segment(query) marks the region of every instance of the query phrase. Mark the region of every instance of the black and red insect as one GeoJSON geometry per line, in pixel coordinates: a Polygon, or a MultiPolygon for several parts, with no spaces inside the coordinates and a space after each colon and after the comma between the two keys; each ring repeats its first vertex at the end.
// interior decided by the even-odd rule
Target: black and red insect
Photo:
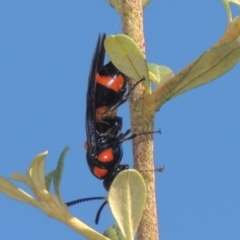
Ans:
{"type": "MultiPolygon", "coordinates": [[[[121,132],[123,119],[117,115],[117,108],[126,101],[128,100],[131,92],[143,79],[139,80],[131,89],[128,89],[127,84],[128,78],[114,66],[112,62],[110,62],[104,65],[105,52],[104,46],[105,34],[100,34],[98,39],[96,48],[94,53],[88,81],[87,97],[86,102],[86,124],[87,142],[84,144],[87,151],[86,156],[88,165],[93,175],[98,178],[103,180],[103,184],[106,190],[108,191],[112,182],[118,173],[130,167],[127,165],[120,164],[123,156],[122,143],[124,141],[135,138],[137,134],[128,135],[132,131],[128,130],[124,133],[121,132]]],[[[86,198],[66,203],[68,207],[80,202],[99,199],[106,199],[102,197],[96,198],[86,198]]],[[[101,210],[106,205],[107,201],[105,201],[99,209],[95,222],[98,222],[101,210]]],[[[139,135],[154,133],[152,132],[138,134],[139,135]]]]}
{"type": "Polygon", "coordinates": [[[122,73],[110,62],[104,65],[105,50],[104,47],[105,33],[99,36],[93,59],[88,82],[86,118],[87,146],[87,160],[90,170],[96,178],[103,179],[104,188],[108,191],[111,184],[116,175],[121,171],[129,168],[128,165],[120,165],[123,154],[121,143],[126,140],[136,137],[136,133],[129,136],[130,130],[128,130],[124,133],[121,132],[122,128],[122,118],[117,115],[117,108],[127,100],[131,92],[137,84],[143,80],[138,81],[131,90],[127,88],[127,77],[122,73]]]}

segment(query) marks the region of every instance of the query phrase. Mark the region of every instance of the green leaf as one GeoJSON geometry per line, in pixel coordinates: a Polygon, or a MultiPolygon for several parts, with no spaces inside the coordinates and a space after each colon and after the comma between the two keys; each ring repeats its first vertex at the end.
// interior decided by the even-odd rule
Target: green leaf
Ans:
{"type": "Polygon", "coordinates": [[[105,49],[111,60],[116,67],[117,68],[127,76],[137,81],[143,78],[144,77],[146,81],[143,82],[145,82],[149,80],[147,64],[146,63],[145,57],[139,48],[133,40],[127,36],[123,34],[118,34],[120,35],[113,35],[109,36],[106,38],[104,43],[105,49]]]}
{"type": "Polygon", "coordinates": [[[114,224],[114,225],[107,229],[107,230],[102,234],[112,240],[125,240],[125,239],[121,231],[121,230],[117,224],[114,224]]]}
{"type": "Polygon", "coordinates": [[[160,66],[152,63],[148,63],[148,66],[149,72],[153,73],[155,77],[155,79],[151,78],[151,79],[157,86],[158,87],[162,86],[165,82],[166,82],[174,75],[172,70],[169,68],[165,66],[160,66]]]}
{"type": "Polygon", "coordinates": [[[69,147],[65,147],[61,154],[56,168],[54,172],[54,188],[55,192],[61,202],[60,187],[62,176],[63,169],[64,165],[64,162],[66,154],[69,149],[69,147]]]}
{"type": "Polygon", "coordinates": [[[48,191],[50,190],[50,186],[54,178],[55,170],[51,171],[46,177],[45,175],[45,181],[46,187],[48,191]]]}
{"type": "Polygon", "coordinates": [[[146,186],[144,181],[140,173],[133,169],[120,172],[114,180],[110,188],[109,193],[108,201],[112,212],[126,240],[133,240],[141,219],[146,199],[146,186]]]}

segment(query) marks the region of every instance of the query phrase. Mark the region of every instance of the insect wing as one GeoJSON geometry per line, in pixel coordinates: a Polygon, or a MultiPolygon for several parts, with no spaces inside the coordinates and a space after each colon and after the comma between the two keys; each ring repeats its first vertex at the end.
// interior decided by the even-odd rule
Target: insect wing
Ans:
{"type": "Polygon", "coordinates": [[[86,103],[87,107],[86,108],[86,127],[87,137],[88,149],[89,157],[94,157],[97,155],[96,132],[96,111],[95,107],[96,101],[96,75],[98,71],[102,68],[104,61],[105,54],[104,43],[106,36],[105,34],[100,34],[97,43],[95,51],[93,57],[88,81],[88,85],[86,103]]]}

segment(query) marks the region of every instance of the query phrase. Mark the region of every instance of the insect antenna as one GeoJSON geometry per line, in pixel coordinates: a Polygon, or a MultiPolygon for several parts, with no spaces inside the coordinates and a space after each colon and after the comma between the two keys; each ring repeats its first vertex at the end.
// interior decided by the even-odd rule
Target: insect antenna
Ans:
{"type": "Polygon", "coordinates": [[[105,205],[108,203],[107,200],[105,200],[100,207],[97,212],[95,220],[95,224],[98,224],[100,217],[100,215],[105,205]]]}
{"type": "Polygon", "coordinates": [[[72,201],[64,203],[69,207],[70,206],[72,206],[76,204],[88,201],[97,200],[104,200],[107,198],[103,197],[88,197],[90,198],[85,198],[79,199],[72,201]]]}
{"type": "Polygon", "coordinates": [[[95,224],[98,224],[100,217],[102,211],[104,207],[108,202],[107,203],[106,197],[88,197],[90,198],[85,198],[79,199],[72,201],[64,203],[69,207],[79,203],[90,201],[97,200],[105,200],[98,210],[96,216],[95,220],[95,224]]]}

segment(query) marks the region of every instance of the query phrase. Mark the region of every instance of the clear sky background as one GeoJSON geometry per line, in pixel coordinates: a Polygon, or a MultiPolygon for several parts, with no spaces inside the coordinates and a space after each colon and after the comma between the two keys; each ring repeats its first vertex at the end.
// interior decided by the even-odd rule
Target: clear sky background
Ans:
{"type": "MultiPolygon", "coordinates": [[[[66,160],[61,188],[62,198],[66,201],[86,197],[107,195],[102,183],[91,174],[86,163],[85,150],[83,146],[86,139],[85,128],[85,104],[87,82],[92,56],[99,33],[116,34],[121,33],[121,21],[115,10],[102,0],[88,1],[75,0],[69,1],[44,0],[40,1],[9,1],[0,1],[0,162],[0,175],[7,177],[13,172],[24,173],[34,157],[41,152],[48,150],[46,172],[54,169],[59,156],[65,145],[70,147],[66,160]]],[[[238,64],[233,70],[211,83],[185,93],[166,103],[156,115],[155,128],[162,128],[162,135],[155,135],[155,166],[166,166],[166,172],[156,174],[156,180],[159,224],[162,240],[211,240],[240,239],[240,127],[240,84],[239,77],[240,67],[238,64]]],[[[153,0],[144,12],[144,23],[146,42],[147,61],[168,66],[176,73],[212,46],[222,35],[227,25],[227,15],[220,0],[201,1],[175,0],[161,1],[153,0]]],[[[46,216],[37,209],[9,198],[0,194],[0,239],[18,240],[67,239],[85,239],[58,221],[46,216]]],[[[73,214],[97,230],[102,232],[114,222],[108,206],[104,209],[98,227],[94,223],[95,214],[101,202],[97,201],[74,206],[70,210],[73,214]]],[[[123,143],[124,155],[122,162],[132,165],[133,161],[131,142],[123,143]]],[[[119,109],[119,115],[124,117],[123,131],[130,128],[128,103],[119,109]]],[[[235,17],[240,11],[234,7],[235,17]]]]}

